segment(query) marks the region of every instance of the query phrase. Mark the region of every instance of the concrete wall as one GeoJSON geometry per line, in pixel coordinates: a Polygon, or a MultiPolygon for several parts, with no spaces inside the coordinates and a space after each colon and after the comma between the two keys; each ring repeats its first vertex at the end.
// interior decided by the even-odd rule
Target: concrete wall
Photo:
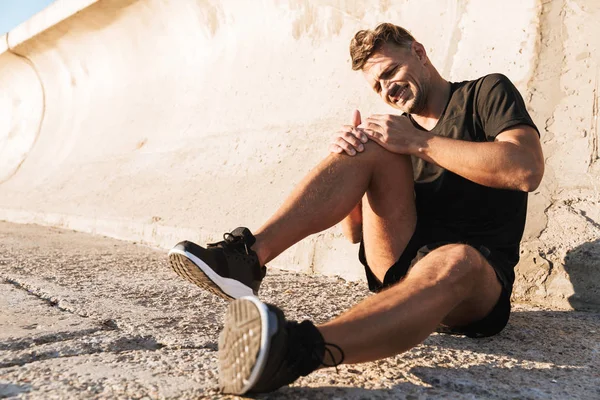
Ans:
{"type": "MultiPolygon", "coordinates": [[[[98,1],[60,0],[0,40],[0,90],[0,219],[62,226],[167,248],[184,238],[202,243],[220,239],[220,234],[242,224],[255,229],[277,208],[287,193],[327,152],[328,137],[342,124],[348,122],[354,107],[366,114],[392,111],[373,94],[359,74],[350,70],[348,42],[356,31],[387,20],[407,27],[425,45],[435,65],[448,78],[457,81],[501,71],[510,77],[523,93],[542,132],[549,170],[542,187],[533,197],[517,293],[518,298],[569,308],[569,298],[581,298],[582,304],[599,304],[597,286],[575,284],[574,277],[598,274],[598,211],[596,127],[598,58],[596,37],[586,29],[600,14],[593,0],[542,2],[534,0],[406,0],[402,1],[270,0],[259,2],[240,0],[102,0],[98,1]],[[568,252],[575,262],[564,262],[568,252]]],[[[270,265],[283,268],[340,275],[349,279],[362,279],[362,270],[356,259],[356,247],[346,243],[336,227],[297,244],[270,265]]]]}
{"type": "Polygon", "coordinates": [[[515,294],[521,298],[559,307],[591,308],[600,309],[600,161],[598,155],[599,136],[598,131],[598,91],[600,68],[600,29],[597,22],[600,18],[600,2],[592,0],[562,0],[544,3],[540,11],[540,30],[532,78],[527,85],[527,100],[538,126],[543,129],[543,142],[546,159],[546,175],[541,189],[534,195],[529,217],[530,223],[518,276],[522,283],[515,294]]]}

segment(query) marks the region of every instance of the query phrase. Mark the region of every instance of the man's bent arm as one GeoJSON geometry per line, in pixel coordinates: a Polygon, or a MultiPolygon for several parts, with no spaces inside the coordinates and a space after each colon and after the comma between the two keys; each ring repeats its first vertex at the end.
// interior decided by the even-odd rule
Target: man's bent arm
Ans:
{"type": "Polygon", "coordinates": [[[538,135],[535,129],[528,125],[517,125],[500,133],[494,142],[471,142],[430,135],[426,139],[424,145],[419,147],[413,155],[438,165],[465,178],[482,185],[497,188],[518,190],[529,192],[535,190],[540,184],[544,171],[544,163],[542,150],[538,135]]]}

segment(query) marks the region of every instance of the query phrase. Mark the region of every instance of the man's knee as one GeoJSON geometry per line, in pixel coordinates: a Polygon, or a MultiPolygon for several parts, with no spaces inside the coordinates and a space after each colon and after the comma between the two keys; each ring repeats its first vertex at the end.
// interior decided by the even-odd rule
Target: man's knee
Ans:
{"type": "Polygon", "coordinates": [[[415,266],[416,268],[420,262],[424,268],[428,268],[433,278],[437,284],[446,284],[451,288],[461,292],[469,291],[472,287],[485,272],[486,266],[485,260],[481,254],[474,248],[468,245],[462,244],[448,244],[440,247],[432,251],[415,266]]]}
{"type": "Polygon", "coordinates": [[[355,154],[353,157],[345,153],[337,154],[331,154],[330,156],[350,162],[360,162],[362,163],[367,162],[377,164],[384,162],[388,162],[392,160],[410,160],[410,156],[407,155],[394,153],[387,150],[375,142],[371,140],[364,144],[364,150],[355,154]]]}

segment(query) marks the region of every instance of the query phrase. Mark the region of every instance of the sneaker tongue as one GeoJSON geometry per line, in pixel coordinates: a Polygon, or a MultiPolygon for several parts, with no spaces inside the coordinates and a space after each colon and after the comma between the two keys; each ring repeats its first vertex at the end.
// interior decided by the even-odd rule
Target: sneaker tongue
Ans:
{"type": "Polygon", "coordinates": [[[239,236],[243,237],[244,241],[248,247],[251,247],[256,241],[255,237],[254,236],[248,228],[243,227],[239,227],[235,229],[230,233],[234,236],[239,236]]]}

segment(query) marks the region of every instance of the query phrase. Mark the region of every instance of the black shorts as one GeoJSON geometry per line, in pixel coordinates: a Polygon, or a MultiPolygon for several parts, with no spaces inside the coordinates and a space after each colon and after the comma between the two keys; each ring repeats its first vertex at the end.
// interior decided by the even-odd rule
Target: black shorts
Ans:
{"type": "MultiPolygon", "coordinates": [[[[475,245],[474,247],[482,254],[494,269],[503,289],[499,299],[495,306],[487,316],[480,320],[463,327],[438,328],[437,332],[451,334],[464,335],[468,337],[476,338],[493,336],[503,330],[509,319],[511,307],[510,298],[512,291],[512,279],[506,271],[512,271],[514,264],[508,261],[502,254],[492,251],[487,247],[482,245],[475,245]]],[[[359,252],[359,259],[365,268],[369,289],[373,292],[378,292],[400,281],[408,273],[409,268],[432,251],[441,246],[458,242],[442,241],[423,244],[423,236],[415,232],[403,253],[395,264],[388,270],[382,283],[375,277],[367,263],[363,242],[361,242],[359,252]]]]}

